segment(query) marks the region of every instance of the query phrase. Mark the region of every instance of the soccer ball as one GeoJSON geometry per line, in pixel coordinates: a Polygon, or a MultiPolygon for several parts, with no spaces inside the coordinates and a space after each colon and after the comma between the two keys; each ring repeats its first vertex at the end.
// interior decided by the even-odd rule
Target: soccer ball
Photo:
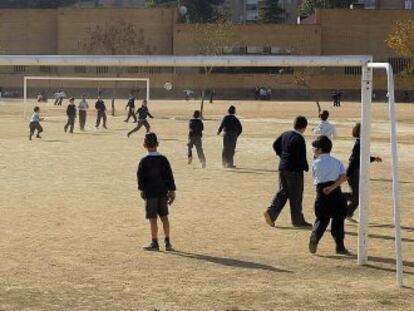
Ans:
{"type": "Polygon", "coordinates": [[[172,88],[173,87],[171,82],[165,82],[164,87],[165,90],[170,91],[172,88]]]}

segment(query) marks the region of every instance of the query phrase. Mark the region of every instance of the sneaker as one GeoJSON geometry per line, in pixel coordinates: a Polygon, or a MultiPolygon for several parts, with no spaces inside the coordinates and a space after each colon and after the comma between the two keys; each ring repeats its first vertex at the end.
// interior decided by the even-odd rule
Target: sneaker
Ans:
{"type": "Polygon", "coordinates": [[[128,123],[128,120],[124,120],[124,122],[128,123]]]}
{"type": "Polygon", "coordinates": [[[206,162],[202,162],[202,168],[206,168],[206,162]]]}
{"type": "Polygon", "coordinates": [[[129,138],[131,134],[128,132],[127,135],[128,139],[129,138]]]}
{"type": "Polygon", "coordinates": [[[313,225],[309,223],[304,220],[304,221],[299,223],[295,223],[294,222],[293,227],[298,228],[312,228],[313,226],[313,225]]]}
{"type": "Polygon", "coordinates": [[[29,135],[29,140],[32,140],[32,135],[29,135]]]}
{"type": "Polygon", "coordinates": [[[336,251],[336,253],[342,255],[348,255],[350,254],[348,250],[344,247],[338,248],[337,246],[336,251]]]}
{"type": "Polygon", "coordinates": [[[158,243],[157,243],[153,241],[147,246],[143,247],[144,250],[151,251],[159,251],[159,247],[158,243]]]}
{"type": "Polygon", "coordinates": [[[188,157],[188,164],[191,164],[192,162],[192,157],[188,157]]]}
{"type": "Polygon", "coordinates": [[[272,227],[275,227],[275,223],[271,218],[270,214],[266,211],[264,214],[264,217],[267,224],[272,227]]]}
{"type": "Polygon", "coordinates": [[[104,126],[103,125],[104,129],[108,129],[106,128],[108,127],[104,126]]]}
{"type": "Polygon", "coordinates": [[[37,133],[36,138],[41,139],[41,136],[38,134],[37,133]]]}
{"type": "Polygon", "coordinates": [[[228,165],[227,168],[235,169],[237,167],[234,165],[228,165]]]}
{"type": "Polygon", "coordinates": [[[318,242],[316,235],[313,231],[310,237],[309,244],[309,249],[310,253],[315,254],[317,250],[318,242]]]}
{"type": "Polygon", "coordinates": [[[173,251],[173,248],[170,242],[166,242],[165,245],[165,250],[168,251],[173,251]]]}

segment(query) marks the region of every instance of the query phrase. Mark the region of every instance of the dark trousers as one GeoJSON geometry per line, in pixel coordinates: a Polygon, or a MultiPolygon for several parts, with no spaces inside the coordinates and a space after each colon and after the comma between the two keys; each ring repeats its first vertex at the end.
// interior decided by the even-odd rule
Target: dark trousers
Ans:
{"type": "Polygon", "coordinates": [[[136,132],[143,126],[145,127],[147,134],[150,130],[150,126],[147,120],[145,119],[138,119],[137,124],[137,126],[128,133],[128,136],[135,132],[136,132]]]}
{"type": "Polygon", "coordinates": [[[205,163],[206,161],[205,156],[203,151],[202,142],[202,138],[199,136],[192,136],[194,137],[189,137],[188,146],[188,157],[191,158],[192,158],[192,150],[193,146],[195,146],[197,153],[199,159],[201,163],[205,163]]]}
{"type": "Polygon", "coordinates": [[[291,220],[293,225],[297,225],[302,223],[305,221],[302,210],[302,205],[304,185],[304,177],[303,172],[297,172],[287,171],[281,170],[283,171],[279,171],[279,190],[274,197],[269,208],[268,207],[268,212],[272,220],[275,221],[278,217],[280,213],[289,199],[291,216],[291,220]]]}
{"type": "Polygon", "coordinates": [[[318,241],[321,239],[325,231],[331,220],[332,220],[331,227],[331,234],[335,241],[337,248],[344,248],[344,239],[345,235],[344,228],[344,222],[346,215],[347,205],[346,200],[340,188],[339,187],[328,195],[323,193],[323,189],[333,184],[335,182],[329,182],[318,184],[316,189],[317,193],[314,206],[316,219],[312,232],[316,235],[318,241]]]}
{"type": "Polygon", "coordinates": [[[60,98],[56,98],[54,104],[55,105],[62,105],[63,99],[63,97],[58,97],[60,98]]]}
{"type": "Polygon", "coordinates": [[[29,124],[30,134],[30,139],[34,134],[37,129],[37,135],[39,135],[42,131],[43,133],[43,129],[39,122],[32,122],[29,124]]]}
{"type": "Polygon", "coordinates": [[[73,116],[68,116],[68,118],[67,122],[64,127],[65,132],[67,132],[68,126],[69,128],[70,133],[73,133],[75,121],[75,117],[73,116]]]}
{"type": "Polygon", "coordinates": [[[356,209],[358,208],[359,204],[359,168],[352,171],[349,177],[348,175],[348,183],[351,189],[351,193],[344,193],[345,197],[348,202],[347,213],[347,217],[351,217],[353,216],[356,209]]]}
{"type": "Polygon", "coordinates": [[[106,112],[104,111],[99,111],[98,109],[97,114],[96,127],[100,127],[99,126],[102,119],[103,125],[103,127],[106,128],[106,123],[107,119],[106,112]]]}
{"type": "Polygon", "coordinates": [[[131,116],[134,119],[134,123],[138,122],[137,121],[137,119],[134,108],[129,108],[128,110],[128,114],[126,120],[124,121],[128,122],[131,116]]]}
{"type": "Polygon", "coordinates": [[[237,142],[238,134],[237,132],[233,131],[229,131],[224,134],[223,138],[223,142],[222,161],[223,167],[230,167],[234,166],[234,156],[237,142]]]}
{"type": "Polygon", "coordinates": [[[79,121],[80,129],[83,130],[84,130],[86,122],[87,115],[87,111],[85,110],[79,110],[79,121]]]}

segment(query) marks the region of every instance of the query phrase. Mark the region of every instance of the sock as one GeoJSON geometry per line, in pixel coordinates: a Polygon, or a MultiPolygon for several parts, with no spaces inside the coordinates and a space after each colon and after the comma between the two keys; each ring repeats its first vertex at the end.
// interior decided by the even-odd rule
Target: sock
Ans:
{"type": "Polygon", "coordinates": [[[165,243],[168,244],[170,243],[170,238],[169,237],[165,237],[165,243]]]}
{"type": "Polygon", "coordinates": [[[152,239],[152,243],[158,245],[158,239],[152,239]]]}

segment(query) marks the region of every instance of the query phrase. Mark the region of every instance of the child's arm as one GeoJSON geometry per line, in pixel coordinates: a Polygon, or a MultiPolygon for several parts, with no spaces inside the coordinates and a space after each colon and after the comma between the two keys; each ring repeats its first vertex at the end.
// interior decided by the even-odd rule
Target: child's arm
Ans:
{"type": "Polygon", "coordinates": [[[175,191],[176,189],[175,181],[174,179],[172,170],[169,162],[168,159],[165,158],[165,177],[164,175],[166,185],[168,190],[169,190],[167,195],[168,199],[168,204],[171,205],[174,201],[176,197],[175,191]]]}
{"type": "Polygon", "coordinates": [[[347,181],[347,177],[346,174],[341,174],[336,182],[332,185],[324,188],[323,190],[324,194],[328,195],[341,185],[343,183],[347,181]]]}
{"type": "Polygon", "coordinates": [[[148,111],[149,112],[147,112],[149,117],[152,119],[154,118],[152,114],[148,111]]]}
{"type": "Polygon", "coordinates": [[[145,187],[144,170],[142,160],[141,161],[138,166],[137,175],[138,190],[140,191],[141,198],[144,199],[145,199],[144,188],[145,187]]]}

